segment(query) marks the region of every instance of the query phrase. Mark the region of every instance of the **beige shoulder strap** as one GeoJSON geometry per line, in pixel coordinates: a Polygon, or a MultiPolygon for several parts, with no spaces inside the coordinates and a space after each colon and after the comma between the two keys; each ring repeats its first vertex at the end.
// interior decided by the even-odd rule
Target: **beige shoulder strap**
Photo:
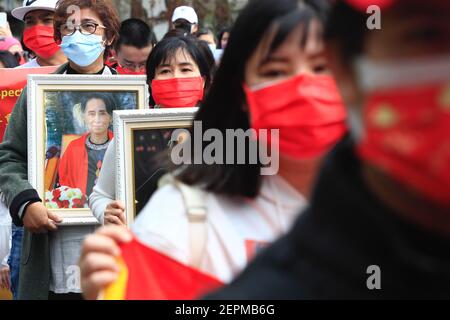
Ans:
{"type": "Polygon", "coordinates": [[[189,224],[189,233],[191,253],[190,265],[199,268],[206,249],[207,239],[207,209],[204,201],[205,197],[205,193],[199,189],[189,186],[178,181],[172,175],[168,174],[163,176],[158,183],[159,188],[169,183],[176,186],[182,195],[185,206],[186,205],[189,224]]]}

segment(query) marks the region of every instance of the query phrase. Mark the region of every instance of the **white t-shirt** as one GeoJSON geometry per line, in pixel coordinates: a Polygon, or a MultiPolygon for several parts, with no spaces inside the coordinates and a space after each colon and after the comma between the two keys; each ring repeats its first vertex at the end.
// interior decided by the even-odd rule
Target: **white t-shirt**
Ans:
{"type": "MultiPolygon", "coordinates": [[[[259,196],[255,199],[233,198],[207,193],[205,199],[205,203],[207,210],[207,230],[208,236],[206,252],[200,264],[200,270],[226,283],[231,281],[237,274],[241,272],[259,249],[272,242],[288,231],[296,217],[307,205],[306,199],[282,178],[278,176],[264,176],[259,196]]],[[[191,261],[190,250],[189,225],[186,210],[182,196],[178,189],[171,184],[158,190],[140,213],[132,227],[132,231],[140,241],[186,265],[191,261]]]]}
{"type": "Polygon", "coordinates": [[[32,68],[41,67],[38,63],[36,58],[30,60],[24,64],[16,67],[17,68],[32,68]]]}

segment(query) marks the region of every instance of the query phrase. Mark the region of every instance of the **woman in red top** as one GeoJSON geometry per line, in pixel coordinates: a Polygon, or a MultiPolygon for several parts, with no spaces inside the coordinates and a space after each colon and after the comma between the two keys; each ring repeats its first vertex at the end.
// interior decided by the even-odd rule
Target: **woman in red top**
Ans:
{"type": "Polygon", "coordinates": [[[81,105],[81,110],[83,114],[83,119],[88,129],[87,133],[70,143],[62,156],[58,171],[59,181],[59,185],[80,189],[85,196],[89,196],[97,180],[102,164],[104,155],[109,143],[113,137],[113,135],[109,128],[112,121],[112,112],[115,108],[114,98],[110,95],[105,93],[92,93],[83,98],[81,105]]]}

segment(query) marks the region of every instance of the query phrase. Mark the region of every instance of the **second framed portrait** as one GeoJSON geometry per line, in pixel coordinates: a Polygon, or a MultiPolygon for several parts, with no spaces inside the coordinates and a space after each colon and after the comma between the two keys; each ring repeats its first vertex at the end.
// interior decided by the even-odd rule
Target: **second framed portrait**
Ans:
{"type": "Polygon", "coordinates": [[[148,91],[145,76],[133,77],[126,76],[78,75],[30,75],[28,81],[28,148],[29,156],[28,171],[29,181],[36,189],[47,208],[59,214],[63,219],[62,224],[94,224],[99,223],[88,208],[88,200],[101,170],[104,155],[109,143],[113,137],[113,110],[132,110],[146,108],[148,101],[148,91]]]}
{"type": "Polygon", "coordinates": [[[169,170],[171,148],[174,144],[183,142],[185,130],[176,129],[190,129],[198,108],[187,108],[173,109],[157,109],[133,111],[114,111],[114,126],[116,150],[116,198],[125,203],[127,223],[129,225],[144,207],[157,188],[158,181],[169,170]]]}

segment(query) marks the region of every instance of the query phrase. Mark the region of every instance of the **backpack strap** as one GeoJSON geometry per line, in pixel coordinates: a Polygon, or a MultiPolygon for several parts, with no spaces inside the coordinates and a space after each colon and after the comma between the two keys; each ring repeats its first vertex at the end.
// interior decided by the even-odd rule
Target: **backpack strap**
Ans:
{"type": "Polygon", "coordinates": [[[159,188],[168,184],[174,185],[181,193],[187,211],[189,226],[189,237],[191,253],[190,261],[190,265],[199,268],[206,249],[207,239],[207,209],[204,201],[205,197],[205,193],[201,190],[182,183],[174,178],[172,174],[166,174],[159,180],[158,185],[159,188]]]}

